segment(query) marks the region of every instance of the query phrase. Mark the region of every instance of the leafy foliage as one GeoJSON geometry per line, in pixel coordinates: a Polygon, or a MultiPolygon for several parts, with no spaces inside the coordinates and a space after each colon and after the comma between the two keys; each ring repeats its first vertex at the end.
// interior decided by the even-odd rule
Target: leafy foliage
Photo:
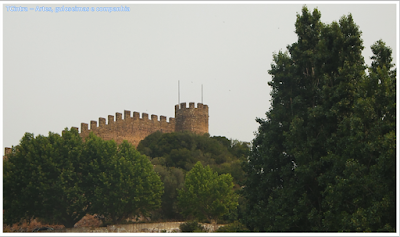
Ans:
{"type": "Polygon", "coordinates": [[[186,132],[182,133],[167,133],[155,132],[140,142],[137,149],[143,154],[147,155],[151,160],[152,164],[155,165],[155,171],[159,174],[164,185],[164,192],[162,199],[161,217],[169,219],[181,219],[182,217],[177,208],[177,190],[183,187],[184,176],[194,165],[198,160],[204,165],[209,165],[212,169],[220,174],[231,174],[236,185],[236,189],[243,182],[244,176],[244,172],[241,166],[242,162],[247,159],[249,148],[247,143],[227,139],[226,137],[211,137],[207,134],[201,136],[191,133],[186,132]]]}
{"type": "Polygon", "coordinates": [[[156,165],[154,169],[159,175],[164,185],[164,193],[161,198],[162,202],[161,213],[165,216],[161,216],[164,218],[171,219],[183,219],[179,212],[176,202],[177,196],[177,189],[183,188],[184,178],[184,173],[182,169],[177,168],[173,167],[168,167],[170,168],[164,166],[156,165]]]}
{"type": "Polygon", "coordinates": [[[154,171],[151,163],[145,156],[141,155],[129,144],[125,142],[118,146],[114,141],[105,141],[91,134],[84,143],[75,129],[63,131],[62,136],[52,133],[47,137],[40,135],[35,137],[27,132],[18,145],[12,151],[3,162],[4,205],[4,220],[6,224],[18,223],[21,219],[39,218],[50,223],[60,223],[69,229],[85,215],[94,213],[108,217],[116,223],[127,216],[137,214],[143,214],[160,206],[163,186],[159,177],[154,171]]]}
{"type": "Polygon", "coordinates": [[[196,221],[191,221],[193,222],[187,222],[180,224],[180,226],[179,227],[182,232],[206,232],[203,226],[196,221]]]}
{"type": "Polygon", "coordinates": [[[174,167],[179,168],[185,171],[189,171],[193,167],[196,162],[201,161],[203,165],[208,165],[219,173],[231,173],[236,183],[240,183],[243,179],[244,173],[241,167],[241,162],[247,159],[249,148],[247,143],[236,141],[231,141],[224,137],[211,137],[207,134],[201,136],[189,132],[167,133],[155,132],[147,137],[139,143],[137,150],[141,153],[149,157],[154,165],[161,165],[167,167],[174,167]]]}
{"type": "Polygon", "coordinates": [[[85,143],[85,148],[83,153],[89,164],[89,168],[85,171],[87,176],[85,181],[87,193],[91,204],[90,213],[103,215],[111,219],[113,223],[118,223],[131,216],[139,215],[140,214],[146,216],[149,211],[159,208],[161,204],[161,198],[163,191],[163,186],[159,176],[154,172],[153,167],[147,157],[142,155],[129,143],[125,141],[118,146],[113,140],[107,142],[91,133],[85,143]]]}
{"type": "Polygon", "coordinates": [[[82,157],[83,141],[76,130],[64,131],[61,137],[59,134],[49,133],[48,137],[40,135],[35,138],[33,134],[26,133],[18,146],[12,148],[12,153],[8,155],[7,159],[3,161],[3,196],[4,220],[6,224],[18,223],[22,218],[28,220],[32,217],[37,217],[51,223],[60,223],[67,227],[71,227],[85,215],[88,204],[87,196],[83,195],[84,191],[82,180],[85,178],[83,172],[86,167],[82,157]]]}
{"type": "Polygon", "coordinates": [[[275,54],[274,61],[269,72],[272,76],[271,86],[272,108],[266,113],[267,119],[256,119],[260,125],[257,136],[254,140],[251,154],[245,168],[247,179],[243,192],[247,202],[244,222],[252,231],[394,231],[396,221],[395,212],[395,166],[396,162],[395,149],[395,71],[391,71],[391,51],[381,40],[371,47],[374,54],[368,76],[365,72],[366,67],[361,53],[363,48],[361,34],[351,15],[342,17],[339,21],[327,25],[320,22],[321,13],[315,9],[312,13],[304,6],[301,15],[297,15],[296,30],[298,41],[287,47],[288,52],[275,54]]]}
{"type": "Polygon", "coordinates": [[[225,174],[219,175],[215,172],[213,172],[209,166],[204,167],[200,162],[197,162],[191,171],[187,173],[183,189],[178,190],[178,204],[184,216],[192,216],[201,220],[207,219],[211,222],[216,221],[231,210],[236,209],[238,204],[237,200],[237,196],[233,191],[233,184],[231,174],[225,174]]]}

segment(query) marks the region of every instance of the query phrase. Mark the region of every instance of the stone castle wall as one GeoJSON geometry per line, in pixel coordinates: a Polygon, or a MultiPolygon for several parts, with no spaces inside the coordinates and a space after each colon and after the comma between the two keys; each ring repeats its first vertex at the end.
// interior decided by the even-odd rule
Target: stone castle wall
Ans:
{"type": "Polygon", "coordinates": [[[157,115],[152,115],[150,120],[147,113],[142,113],[141,119],[138,112],[134,112],[132,117],[130,111],[125,110],[123,119],[121,113],[116,113],[115,120],[113,115],[108,115],[108,123],[106,124],[106,118],[99,118],[99,124],[95,121],[90,121],[90,130],[87,123],[81,123],[81,130],[80,134],[82,138],[85,138],[92,132],[98,136],[105,140],[115,140],[119,145],[124,140],[125,140],[137,147],[140,141],[152,133],[159,131],[168,133],[175,131],[175,119],[170,117],[168,123],[165,116],[161,116],[159,121],[157,115]]]}
{"type": "MultiPolygon", "coordinates": [[[[166,116],[160,116],[159,120],[157,115],[151,115],[151,117],[146,113],[142,113],[142,116],[137,112],[124,111],[124,116],[120,113],[116,113],[115,116],[108,115],[108,123],[105,118],[100,117],[98,121],[90,120],[90,128],[88,123],[81,123],[80,136],[85,139],[91,132],[105,140],[115,140],[119,145],[124,140],[125,140],[137,147],[140,141],[149,135],[157,131],[165,133],[187,131],[202,135],[209,132],[208,127],[208,121],[209,115],[208,110],[208,106],[198,102],[195,108],[195,103],[191,102],[188,108],[184,102],[179,105],[175,105],[175,118],[170,117],[168,122],[166,116]]],[[[6,147],[3,160],[7,154],[11,153],[11,148],[6,147]]],[[[79,130],[77,127],[71,127],[73,128],[79,130]]]]}
{"type": "Polygon", "coordinates": [[[91,131],[92,132],[105,140],[115,140],[119,145],[124,140],[125,140],[137,147],[140,141],[149,135],[157,131],[160,131],[164,133],[188,131],[198,134],[208,133],[208,106],[198,102],[197,109],[192,101],[187,108],[186,103],[182,103],[179,105],[175,105],[175,118],[169,118],[168,123],[165,116],[160,116],[159,121],[157,115],[151,115],[150,119],[148,113],[142,113],[141,118],[138,112],[133,112],[133,116],[131,116],[131,112],[127,110],[124,111],[124,119],[121,113],[116,113],[115,118],[111,115],[108,116],[108,124],[105,118],[99,118],[99,122],[95,121],[90,121],[90,129],[88,123],[81,123],[81,129],[80,133],[82,138],[87,137],[91,131]]]}
{"type": "Polygon", "coordinates": [[[176,132],[185,131],[190,131],[197,134],[201,134],[208,133],[208,106],[198,103],[197,107],[196,109],[194,103],[189,103],[189,107],[186,109],[186,103],[181,103],[180,106],[175,104],[175,115],[176,121],[175,130],[176,132]]]}

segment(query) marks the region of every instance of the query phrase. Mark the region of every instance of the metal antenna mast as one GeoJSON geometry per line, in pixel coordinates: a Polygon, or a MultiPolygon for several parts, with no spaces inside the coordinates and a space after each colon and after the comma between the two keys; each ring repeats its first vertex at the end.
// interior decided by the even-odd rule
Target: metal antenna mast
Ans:
{"type": "Polygon", "coordinates": [[[203,83],[201,86],[201,103],[203,103],[203,83]]]}

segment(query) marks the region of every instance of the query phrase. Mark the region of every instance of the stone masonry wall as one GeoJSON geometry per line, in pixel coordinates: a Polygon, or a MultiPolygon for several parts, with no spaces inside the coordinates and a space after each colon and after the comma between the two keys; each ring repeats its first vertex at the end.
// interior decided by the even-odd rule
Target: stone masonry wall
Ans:
{"type": "Polygon", "coordinates": [[[88,123],[81,123],[81,137],[85,138],[92,132],[105,140],[115,140],[119,145],[124,140],[125,140],[137,147],[140,141],[149,135],[157,131],[165,133],[185,131],[189,131],[198,134],[208,133],[208,106],[198,102],[196,109],[193,102],[189,103],[189,108],[186,108],[186,103],[182,103],[180,105],[175,105],[175,118],[169,118],[168,123],[165,116],[161,116],[159,121],[157,115],[152,115],[150,120],[147,113],[142,113],[141,119],[138,112],[133,112],[133,116],[131,116],[131,112],[127,110],[124,111],[124,119],[121,113],[116,113],[114,121],[114,116],[109,115],[107,125],[105,118],[99,118],[99,122],[95,121],[90,121],[90,129],[88,123]]]}
{"type": "Polygon", "coordinates": [[[110,140],[114,139],[119,145],[124,140],[125,140],[137,147],[140,141],[152,133],[159,131],[168,133],[175,131],[175,119],[170,117],[168,123],[165,116],[161,116],[159,121],[157,115],[152,115],[150,120],[147,113],[142,113],[141,119],[138,112],[134,112],[132,117],[130,111],[124,110],[124,119],[122,119],[122,114],[117,112],[114,121],[114,116],[110,115],[108,117],[108,123],[106,124],[106,118],[99,118],[99,126],[96,121],[90,121],[90,130],[87,123],[81,123],[81,137],[84,138],[88,136],[90,132],[92,132],[105,140],[110,140]]]}
{"type": "MultiPolygon", "coordinates": [[[[138,112],[133,112],[133,116],[129,110],[124,110],[124,116],[120,113],[116,113],[115,116],[108,115],[108,124],[105,118],[100,117],[98,121],[90,120],[90,126],[86,123],[81,123],[81,127],[80,134],[82,138],[85,138],[92,132],[98,136],[105,140],[115,140],[119,145],[124,140],[125,140],[137,147],[140,141],[149,135],[157,131],[165,133],[187,131],[202,135],[203,134],[208,133],[208,121],[209,119],[208,106],[198,102],[197,109],[192,101],[187,108],[186,103],[182,103],[179,105],[175,105],[175,118],[169,118],[168,123],[165,116],[160,116],[159,121],[157,115],[151,115],[151,119],[147,113],[142,113],[142,118],[138,112]]],[[[3,159],[6,159],[7,154],[11,153],[11,148],[6,147],[3,159]]],[[[79,130],[77,127],[71,127],[73,128],[79,130]]]]}
{"type": "Polygon", "coordinates": [[[175,105],[175,111],[176,125],[175,130],[176,132],[185,131],[190,131],[197,134],[201,134],[208,133],[208,120],[209,116],[208,111],[208,106],[198,103],[196,109],[194,103],[190,102],[188,108],[186,108],[186,103],[181,103],[179,107],[179,105],[175,105]]]}

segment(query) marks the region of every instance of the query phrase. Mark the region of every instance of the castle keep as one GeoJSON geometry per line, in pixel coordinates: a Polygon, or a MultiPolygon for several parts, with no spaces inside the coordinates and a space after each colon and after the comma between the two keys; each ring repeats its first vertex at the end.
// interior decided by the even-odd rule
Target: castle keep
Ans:
{"type": "Polygon", "coordinates": [[[194,102],[189,103],[189,107],[187,107],[185,102],[175,106],[175,118],[169,118],[168,123],[165,116],[160,116],[159,121],[157,115],[152,115],[150,120],[147,113],[142,113],[141,119],[138,112],[133,112],[133,116],[131,116],[131,112],[127,110],[124,111],[124,118],[121,113],[116,113],[114,121],[114,116],[108,114],[108,123],[106,123],[106,119],[101,117],[99,118],[98,127],[97,125],[97,121],[90,121],[90,130],[87,123],[81,123],[81,130],[80,134],[82,138],[87,137],[91,131],[92,132],[105,140],[115,140],[119,145],[124,140],[125,140],[137,147],[140,141],[149,135],[157,131],[160,131],[164,133],[188,131],[198,134],[208,133],[208,106],[198,102],[196,109],[194,102]]]}

